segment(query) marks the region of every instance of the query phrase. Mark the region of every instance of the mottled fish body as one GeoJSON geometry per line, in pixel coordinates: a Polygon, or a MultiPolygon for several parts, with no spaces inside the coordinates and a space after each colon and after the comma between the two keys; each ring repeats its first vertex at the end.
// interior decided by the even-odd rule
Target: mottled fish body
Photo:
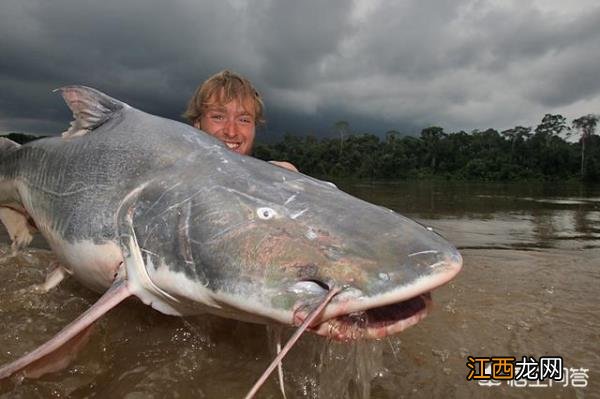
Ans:
{"type": "MultiPolygon", "coordinates": [[[[39,230],[57,256],[62,268],[88,287],[104,294],[99,303],[57,336],[63,342],[131,294],[162,312],[177,315],[208,312],[235,319],[264,323],[300,324],[312,307],[333,287],[342,290],[326,307],[317,324],[311,327],[314,332],[340,339],[376,338],[399,332],[426,316],[430,291],[452,279],[462,267],[462,260],[455,248],[435,232],[388,209],[354,198],[328,183],[228,150],[220,141],[192,127],[143,112],[90,88],[72,86],[60,89],[75,118],[70,129],[61,137],[41,139],[22,146],[0,139],[0,218],[8,229],[15,251],[29,243],[32,234],[39,230]]],[[[24,368],[23,363],[0,368],[0,379],[24,368]]],[[[52,344],[26,359],[38,358],[52,349],[52,344]]]]}

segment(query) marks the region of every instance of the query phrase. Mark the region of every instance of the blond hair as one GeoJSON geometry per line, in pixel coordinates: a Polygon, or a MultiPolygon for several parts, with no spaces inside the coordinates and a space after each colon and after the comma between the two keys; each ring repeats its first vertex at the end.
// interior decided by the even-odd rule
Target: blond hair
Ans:
{"type": "Polygon", "coordinates": [[[254,117],[257,124],[264,123],[263,113],[264,109],[264,105],[260,95],[249,80],[240,75],[228,70],[224,70],[212,76],[199,86],[189,102],[186,110],[183,115],[190,123],[194,124],[201,116],[206,107],[215,103],[220,105],[224,105],[237,98],[243,104],[250,99],[254,106],[254,117]]]}

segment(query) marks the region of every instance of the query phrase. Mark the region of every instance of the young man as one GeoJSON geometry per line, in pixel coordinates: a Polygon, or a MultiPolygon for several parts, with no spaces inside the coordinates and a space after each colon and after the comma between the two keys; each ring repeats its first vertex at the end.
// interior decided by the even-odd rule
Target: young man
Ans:
{"type": "MultiPolygon", "coordinates": [[[[207,79],[196,91],[194,95],[190,100],[184,116],[197,128],[221,140],[231,150],[246,155],[251,154],[255,137],[255,129],[257,124],[264,123],[263,111],[264,105],[259,93],[247,79],[226,69],[207,79]]],[[[299,170],[289,162],[279,161],[270,161],[275,165],[295,171],[299,170]]]]}

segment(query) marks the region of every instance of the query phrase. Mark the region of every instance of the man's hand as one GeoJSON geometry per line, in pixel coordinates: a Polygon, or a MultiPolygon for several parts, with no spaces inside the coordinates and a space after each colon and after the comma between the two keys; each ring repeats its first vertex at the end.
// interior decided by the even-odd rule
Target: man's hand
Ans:
{"type": "Polygon", "coordinates": [[[271,163],[275,165],[295,172],[299,172],[297,168],[292,164],[286,161],[268,161],[271,163]]]}

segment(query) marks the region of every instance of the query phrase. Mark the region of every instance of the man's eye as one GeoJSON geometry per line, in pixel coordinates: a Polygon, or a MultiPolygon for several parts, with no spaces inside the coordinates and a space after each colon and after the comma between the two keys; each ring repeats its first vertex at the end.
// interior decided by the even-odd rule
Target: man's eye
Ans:
{"type": "Polygon", "coordinates": [[[253,122],[253,120],[251,118],[247,117],[243,117],[239,119],[241,123],[249,124],[253,122]]]}
{"type": "Polygon", "coordinates": [[[219,121],[224,119],[224,116],[219,114],[213,114],[215,115],[211,115],[210,118],[214,120],[218,120],[219,121]]]}

